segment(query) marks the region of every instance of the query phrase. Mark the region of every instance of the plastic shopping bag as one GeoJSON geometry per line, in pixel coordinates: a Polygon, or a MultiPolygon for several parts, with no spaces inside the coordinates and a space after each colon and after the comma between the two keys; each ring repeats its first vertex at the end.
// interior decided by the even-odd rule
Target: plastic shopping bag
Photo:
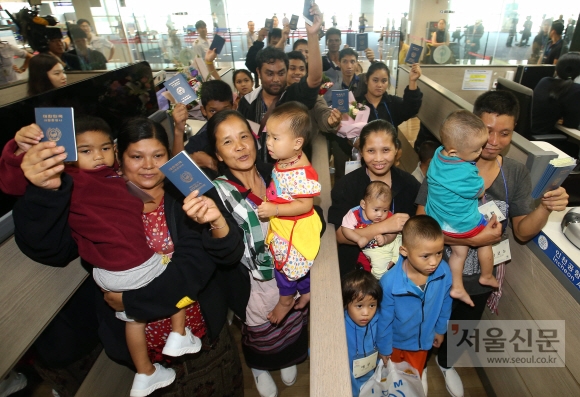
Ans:
{"type": "Polygon", "coordinates": [[[421,379],[416,369],[406,362],[396,363],[389,360],[386,368],[380,359],[372,377],[368,379],[361,388],[359,397],[377,397],[381,396],[398,397],[425,397],[421,379]]]}

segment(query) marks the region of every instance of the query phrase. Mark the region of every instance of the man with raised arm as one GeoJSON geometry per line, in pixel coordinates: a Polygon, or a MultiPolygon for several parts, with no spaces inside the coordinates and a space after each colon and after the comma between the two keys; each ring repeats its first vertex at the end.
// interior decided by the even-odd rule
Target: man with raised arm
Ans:
{"type": "MultiPolygon", "coordinates": [[[[309,109],[313,108],[317,100],[318,94],[322,79],[322,60],[318,43],[318,33],[321,23],[321,12],[315,3],[310,10],[313,20],[313,25],[305,25],[308,37],[308,47],[310,58],[308,65],[308,74],[295,84],[287,87],[287,76],[289,65],[288,57],[282,50],[271,47],[267,47],[259,51],[256,58],[256,71],[262,83],[261,87],[244,96],[239,102],[238,111],[248,119],[260,124],[269,110],[280,104],[291,101],[298,101],[306,105],[309,109]]],[[[267,153],[262,153],[265,146],[263,144],[259,154],[262,160],[267,153]]]]}

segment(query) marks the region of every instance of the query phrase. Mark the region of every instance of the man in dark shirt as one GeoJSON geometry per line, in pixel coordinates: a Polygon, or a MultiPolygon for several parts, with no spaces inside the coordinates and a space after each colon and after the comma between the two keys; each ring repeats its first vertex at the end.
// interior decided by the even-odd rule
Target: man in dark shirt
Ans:
{"type": "MultiPolygon", "coordinates": [[[[320,11],[315,3],[311,9],[313,17],[313,25],[305,25],[308,36],[308,47],[310,58],[308,65],[308,75],[295,84],[287,87],[287,74],[289,66],[289,61],[287,56],[283,51],[276,48],[268,47],[259,51],[256,58],[256,71],[262,83],[261,87],[244,96],[239,102],[238,110],[247,119],[261,124],[268,111],[277,105],[291,101],[298,101],[306,105],[311,110],[316,102],[322,79],[322,65],[318,40],[318,33],[321,23],[320,11]]],[[[267,160],[267,152],[261,149],[259,155],[261,160],[267,160]]],[[[264,134],[260,134],[260,141],[264,138],[264,134]]]]}
{"type": "Polygon", "coordinates": [[[550,41],[546,47],[543,54],[542,64],[556,64],[561,54],[563,46],[562,33],[564,29],[564,25],[559,22],[554,22],[551,27],[549,33],[550,41]]]}
{"type": "Polygon", "coordinates": [[[48,43],[48,52],[52,55],[58,58],[64,65],[65,71],[74,70],[82,70],[81,63],[80,59],[76,55],[65,52],[65,48],[62,39],[62,34],[60,29],[53,28],[47,29],[47,33],[48,43]]]}
{"type": "Polygon", "coordinates": [[[340,70],[339,61],[339,54],[341,43],[341,31],[335,28],[331,28],[326,31],[326,45],[328,50],[327,54],[322,57],[322,62],[323,72],[332,69],[336,70],[340,70]]]}
{"type": "MultiPolygon", "coordinates": [[[[326,31],[326,43],[328,50],[327,54],[322,56],[322,66],[325,73],[332,73],[333,70],[339,72],[340,70],[340,58],[339,54],[341,50],[340,49],[342,43],[341,38],[341,31],[335,28],[331,28],[326,31]]],[[[374,53],[372,49],[369,48],[364,51],[368,61],[372,63],[375,62],[374,53]]]]}
{"type": "Polygon", "coordinates": [[[273,28],[269,33],[266,28],[262,28],[258,33],[258,38],[252,45],[249,49],[246,56],[246,60],[245,64],[248,70],[254,74],[255,78],[255,88],[259,87],[259,78],[256,72],[257,65],[256,60],[257,53],[264,48],[264,39],[267,37],[268,46],[273,47],[281,40],[282,36],[282,30],[277,28],[273,28]]]}
{"type": "Polygon", "coordinates": [[[88,38],[85,32],[80,27],[70,27],[69,34],[74,44],[75,48],[67,53],[75,55],[79,58],[82,70],[106,70],[106,65],[107,61],[104,55],[100,51],[92,50],[88,47],[88,38]]]}

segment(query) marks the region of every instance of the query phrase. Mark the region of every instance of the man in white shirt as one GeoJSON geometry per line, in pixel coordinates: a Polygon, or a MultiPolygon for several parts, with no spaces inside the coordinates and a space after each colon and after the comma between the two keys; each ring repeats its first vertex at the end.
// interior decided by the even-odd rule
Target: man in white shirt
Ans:
{"type": "Polygon", "coordinates": [[[89,44],[89,48],[101,52],[106,58],[108,63],[112,58],[115,51],[115,47],[110,41],[105,38],[92,33],[91,25],[88,20],[84,19],[77,20],[77,25],[86,33],[89,44]]]}
{"type": "Polygon", "coordinates": [[[204,59],[207,51],[209,50],[210,43],[207,38],[207,27],[205,22],[201,20],[198,20],[195,25],[199,37],[196,41],[193,47],[194,54],[204,59]]]}
{"type": "Polygon", "coordinates": [[[258,33],[253,29],[255,29],[255,25],[253,21],[248,21],[247,26],[248,26],[248,30],[246,33],[246,37],[248,49],[253,45],[254,41],[256,41],[258,37],[258,33]]]}

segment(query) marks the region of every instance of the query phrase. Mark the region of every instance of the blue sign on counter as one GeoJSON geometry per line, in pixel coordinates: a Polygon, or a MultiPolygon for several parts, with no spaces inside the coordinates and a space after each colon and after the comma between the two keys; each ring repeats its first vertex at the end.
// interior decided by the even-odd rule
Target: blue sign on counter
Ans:
{"type": "Polygon", "coordinates": [[[580,291],[580,268],[570,258],[565,255],[560,248],[541,231],[533,240],[534,242],[544,253],[557,267],[576,288],[580,291]]]}

